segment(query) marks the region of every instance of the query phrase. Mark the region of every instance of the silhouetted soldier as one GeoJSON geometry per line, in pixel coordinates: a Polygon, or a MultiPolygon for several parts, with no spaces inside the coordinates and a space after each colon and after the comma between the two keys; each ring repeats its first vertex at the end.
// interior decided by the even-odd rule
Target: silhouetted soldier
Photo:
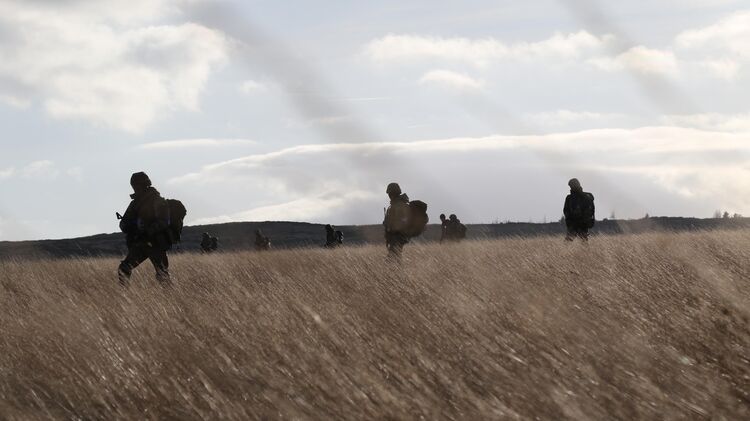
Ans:
{"type": "Polygon", "coordinates": [[[402,193],[400,186],[396,183],[390,183],[387,187],[386,192],[390,199],[390,205],[386,210],[383,224],[385,229],[385,239],[387,248],[390,256],[399,260],[402,254],[403,246],[409,242],[409,238],[407,231],[410,221],[410,216],[409,199],[407,195],[402,193]]]}
{"type": "Polygon", "coordinates": [[[467,229],[463,222],[462,224],[455,214],[451,214],[448,221],[447,226],[447,236],[448,240],[455,242],[459,242],[465,238],[467,229]]]}
{"type": "Polygon", "coordinates": [[[256,229],[255,234],[255,249],[258,251],[263,251],[270,250],[271,246],[271,242],[269,238],[264,235],[260,229],[256,229]]]}
{"type": "Polygon", "coordinates": [[[218,247],[218,238],[214,236],[211,236],[210,239],[210,249],[213,253],[213,251],[217,251],[218,247]]]}
{"type": "Polygon", "coordinates": [[[594,196],[590,193],[584,192],[580,183],[575,177],[568,182],[570,189],[570,194],[566,197],[563,211],[567,230],[566,240],[573,241],[576,237],[580,238],[584,241],[588,241],[588,230],[594,226],[595,220],[595,215],[594,196]]]}
{"type": "Polygon", "coordinates": [[[335,233],[335,239],[338,246],[342,246],[344,237],[343,232],[339,230],[336,230],[335,233]]]}
{"type": "Polygon", "coordinates": [[[343,244],[343,233],[340,231],[336,231],[332,225],[328,224],[325,226],[326,234],[326,240],[325,247],[330,248],[335,248],[343,244]]]}
{"type": "Polygon", "coordinates": [[[120,222],[120,228],[127,236],[126,242],[128,249],[128,254],[120,264],[118,270],[119,280],[122,285],[127,285],[133,269],[147,259],[151,261],[156,271],[156,279],[165,286],[170,284],[169,265],[167,251],[171,246],[171,237],[169,231],[169,207],[167,202],[151,184],[149,177],[143,171],[132,174],[130,183],[135,193],[130,196],[132,200],[120,222]]]}
{"type": "Polygon", "coordinates": [[[445,214],[440,214],[439,219],[440,217],[441,225],[441,232],[440,243],[447,240],[448,238],[448,221],[446,218],[445,214]]]}
{"type": "Polygon", "coordinates": [[[212,239],[208,232],[204,232],[202,235],[202,239],[200,244],[201,250],[204,253],[209,253],[212,251],[211,244],[212,239]]]}

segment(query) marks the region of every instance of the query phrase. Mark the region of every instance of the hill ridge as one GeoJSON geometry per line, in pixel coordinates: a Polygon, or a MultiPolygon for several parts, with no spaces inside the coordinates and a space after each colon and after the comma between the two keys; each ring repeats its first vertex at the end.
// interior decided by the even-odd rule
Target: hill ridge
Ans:
{"type": "MultiPolygon", "coordinates": [[[[183,241],[175,247],[174,252],[187,252],[198,251],[201,233],[208,232],[219,238],[220,250],[229,251],[249,250],[253,248],[254,231],[259,228],[271,238],[274,248],[290,248],[322,246],[325,239],[324,224],[305,222],[279,221],[258,221],[254,222],[232,222],[216,224],[185,226],[183,233],[183,241]]],[[[77,238],[21,241],[0,241],[0,258],[33,257],[67,257],[124,255],[126,251],[123,233],[101,233],[77,238]]],[[[750,228],[750,218],[724,218],[651,217],[637,220],[598,220],[591,234],[609,234],[640,233],[656,231],[687,231],[750,228]]],[[[468,239],[515,237],[530,237],[544,235],[562,235],[565,230],[564,225],[559,222],[538,223],[532,222],[504,222],[488,224],[468,224],[468,239]]],[[[383,241],[382,226],[378,225],[341,225],[336,227],[344,233],[345,244],[355,245],[376,244],[383,241]]],[[[438,241],[440,236],[440,225],[430,224],[424,234],[417,241],[438,241]]]]}

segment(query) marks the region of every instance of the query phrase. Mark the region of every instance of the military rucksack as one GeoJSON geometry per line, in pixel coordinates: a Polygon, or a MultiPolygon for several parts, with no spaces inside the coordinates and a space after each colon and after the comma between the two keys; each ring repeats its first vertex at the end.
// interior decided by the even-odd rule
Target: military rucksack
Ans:
{"type": "Polygon", "coordinates": [[[590,193],[584,192],[580,194],[580,198],[574,198],[574,201],[572,205],[571,214],[572,219],[578,221],[583,222],[587,228],[592,228],[595,224],[595,213],[594,196],[590,193]]]}
{"type": "Polygon", "coordinates": [[[405,234],[410,237],[417,237],[423,233],[429,221],[429,218],[427,214],[427,205],[425,202],[418,200],[409,201],[409,222],[405,234]]]}
{"type": "Polygon", "coordinates": [[[584,210],[584,217],[588,228],[593,228],[595,224],[595,213],[594,196],[590,193],[584,193],[587,198],[587,205],[584,210]]]}
{"type": "Polygon", "coordinates": [[[466,225],[460,222],[457,222],[456,233],[457,239],[462,239],[466,238],[467,229],[466,225]]]}
{"type": "Polygon", "coordinates": [[[181,242],[181,233],[183,228],[184,220],[187,212],[185,207],[180,200],[173,199],[167,199],[167,203],[169,208],[169,230],[171,238],[173,242],[181,242]]]}

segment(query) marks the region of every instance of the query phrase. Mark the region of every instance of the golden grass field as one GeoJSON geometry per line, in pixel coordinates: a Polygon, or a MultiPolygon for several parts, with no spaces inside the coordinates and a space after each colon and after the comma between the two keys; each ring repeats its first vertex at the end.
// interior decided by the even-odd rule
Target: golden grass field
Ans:
{"type": "Polygon", "coordinates": [[[0,411],[2,419],[429,419],[626,419],[750,419],[750,231],[718,231],[706,233],[652,234],[593,238],[588,244],[566,243],[560,237],[467,242],[459,245],[408,245],[401,269],[385,263],[383,247],[367,247],[173,256],[173,289],[159,288],[149,263],[139,267],[128,290],[117,286],[115,258],[1,262],[0,411]]]}

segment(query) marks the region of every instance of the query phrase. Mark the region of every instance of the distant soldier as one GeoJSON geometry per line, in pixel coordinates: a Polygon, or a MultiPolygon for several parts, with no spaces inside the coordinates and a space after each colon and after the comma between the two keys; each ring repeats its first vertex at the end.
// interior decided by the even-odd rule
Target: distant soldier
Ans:
{"type": "Polygon", "coordinates": [[[212,250],[211,245],[212,237],[206,232],[205,231],[202,235],[202,239],[200,244],[201,250],[204,253],[210,253],[212,250]]]}
{"type": "Polygon", "coordinates": [[[595,215],[594,196],[590,193],[584,192],[580,183],[575,177],[568,182],[570,189],[570,194],[566,197],[563,211],[567,230],[566,241],[572,241],[577,237],[584,241],[588,241],[588,230],[594,226],[595,220],[595,215]]]}
{"type": "Polygon", "coordinates": [[[166,286],[170,284],[169,263],[167,253],[173,243],[170,233],[170,215],[169,204],[152,185],[148,176],[143,171],[132,174],[130,183],[135,193],[130,196],[132,200],[120,221],[120,230],[126,234],[128,254],[120,264],[118,270],[119,283],[126,286],[134,269],[148,258],[156,269],[156,278],[161,284],[166,286]]]}
{"type": "Polygon", "coordinates": [[[265,251],[270,250],[271,246],[271,242],[269,237],[265,236],[260,229],[255,229],[255,247],[256,251],[265,251]]]}
{"type": "Polygon", "coordinates": [[[343,232],[335,230],[333,226],[329,224],[325,225],[326,235],[326,239],[325,248],[335,248],[341,246],[343,243],[343,232]]]}
{"type": "Polygon", "coordinates": [[[459,242],[465,238],[467,230],[466,226],[459,220],[455,214],[451,214],[448,221],[447,226],[447,237],[450,241],[459,242]]]}
{"type": "Polygon", "coordinates": [[[336,242],[339,245],[337,246],[342,246],[343,244],[344,236],[342,231],[338,230],[336,230],[334,234],[336,242]]]}
{"type": "Polygon", "coordinates": [[[217,251],[218,247],[218,238],[214,236],[211,236],[210,239],[210,249],[212,252],[217,251]]]}
{"type": "Polygon", "coordinates": [[[448,221],[446,218],[445,214],[440,214],[439,219],[440,217],[441,225],[441,231],[440,244],[448,239],[448,232],[447,234],[448,226],[448,221]]]}
{"type": "Polygon", "coordinates": [[[410,216],[409,199],[407,195],[402,193],[400,186],[396,183],[390,183],[387,187],[386,191],[390,200],[390,205],[386,210],[383,224],[385,229],[385,239],[387,248],[390,256],[395,258],[400,259],[404,245],[409,242],[409,236],[407,232],[410,224],[410,216]]]}

